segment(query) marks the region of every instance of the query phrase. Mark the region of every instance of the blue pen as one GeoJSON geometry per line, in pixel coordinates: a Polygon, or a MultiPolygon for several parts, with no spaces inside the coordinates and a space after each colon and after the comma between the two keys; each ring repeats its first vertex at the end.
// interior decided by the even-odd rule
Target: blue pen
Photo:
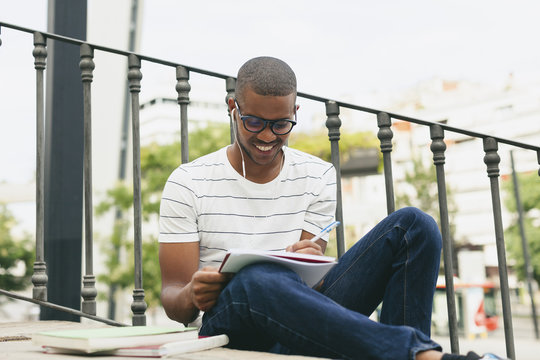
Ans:
{"type": "Polygon", "coordinates": [[[339,225],[341,223],[338,221],[334,221],[323,229],[321,231],[318,235],[315,236],[309,240],[313,242],[321,238],[324,234],[328,233],[339,225]]]}

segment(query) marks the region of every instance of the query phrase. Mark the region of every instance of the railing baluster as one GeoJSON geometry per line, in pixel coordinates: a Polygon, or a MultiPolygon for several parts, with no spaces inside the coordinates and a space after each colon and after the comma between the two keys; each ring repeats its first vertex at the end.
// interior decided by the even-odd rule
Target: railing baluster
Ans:
{"type": "Polygon", "coordinates": [[[504,326],[507,357],[515,360],[515,353],[513,331],[511,309],[509,294],[508,275],[507,268],[503,228],[502,223],[500,195],[498,178],[499,176],[499,168],[500,158],[497,152],[498,148],[498,143],[494,138],[488,137],[483,139],[483,147],[485,152],[484,161],[487,167],[487,174],[490,179],[491,193],[495,231],[495,236],[497,252],[502,304],[504,326]]]}
{"type": "Polygon", "coordinates": [[[34,32],[34,45],[33,56],[36,58],[34,63],[36,71],[36,129],[37,133],[36,150],[36,259],[34,263],[34,274],[32,275],[33,291],[33,298],[42,301],[47,301],[47,283],[48,281],[46,263],[44,259],[44,158],[45,154],[44,133],[44,71],[46,67],[47,50],[46,49],[46,38],[40,32],[34,32]]]}
{"type": "Polygon", "coordinates": [[[380,141],[380,147],[383,154],[383,160],[385,184],[387,207],[387,213],[389,214],[395,211],[395,204],[393,184],[392,168],[391,157],[393,133],[391,129],[391,118],[386,112],[379,112],[377,115],[377,122],[379,129],[377,136],[380,141]]]}
{"type": "Polygon", "coordinates": [[[81,289],[82,303],[82,311],[87,314],[96,315],[96,301],[97,291],[95,287],[95,277],[93,274],[93,212],[92,189],[92,168],[91,105],[91,85],[93,78],[93,72],[95,65],[93,60],[94,54],[94,50],[87,44],[82,44],[80,48],[80,65],[83,88],[84,130],[84,159],[83,164],[84,186],[84,208],[85,230],[85,267],[86,273],[83,278],[83,288],[81,289]]]}
{"type": "Polygon", "coordinates": [[[534,270],[530,263],[530,257],[528,248],[529,248],[523,220],[523,210],[519,188],[519,181],[516,173],[513,153],[513,149],[510,152],[513,186],[516,207],[516,211],[518,215],[518,222],[520,234],[523,255],[526,278],[528,292],[531,304],[531,312],[536,340],[540,338],[536,312],[536,307],[534,297],[534,293],[532,285],[534,274],[534,270]]]}
{"type": "Polygon", "coordinates": [[[336,220],[341,221],[341,226],[336,228],[336,237],[338,257],[341,257],[345,252],[344,230],[345,226],[343,222],[342,195],[341,182],[341,175],[340,160],[339,145],[341,121],[339,117],[340,110],[338,104],[334,101],[328,101],[325,103],[326,109],[326,116],[327,114],[326,126],[328,129],[328,134],[331,145],[331,161],[335,168],[336,172],[337,199],[336,214],[336,220]]]}
{"type": "Polygon", "coordinates": [[[443,250],[445,277],[447,306],[450,338],[451,352],[455,354],[459,354],[459,345],[457,321],[455,295],[453,277],[454,272],[453,259],[453,249],[450,235],[450,231],[447,200],[445,173],[444,169],[446,145],[444,141],[444,129],[439,125],[430,125],[430,135],[432,142],[430,149],[433,153],[433,159],[436,170],[441,227],[442,238],[443,242],[443,250]]]}
{"type": "Polygon", "coordinates": [[[140,83],[142,77],[140,60],[136,55],[130,54],[128,58],[129,69],[128,73],[129,87],[131,95],[132,117],[133,168],[133,185],[134,227],[134,253],[135,269],[134,273],[135,281],[135,287],[133,291],[133,301],[131,307],[133,313],[133,317],[132,321],[133,325],[146,325],[146,317],[145,312],[147,305],[144,300],[145,296],[143,285],[142,260],[142,236],[141,232],[142,226],[141,184],[140,151],[139,101],[140,83]]]}
{"type": "Polygon", "coordinates": [[[537,152],[537,162],[539,166],[538,174],[540,177],[540,150],[538,151],[537,152]]]}
{"type": "Polygon", "coordinates": [[[180,106],[180,121],[181,143],[181,162],[186,164],[189,160],[189,154],[188,131],[188,120],[187,109],[189,102],[189,92],[191,89],[189,82],[189,71],[185,67],[181,66],[176,66],[176,80],[177,78],[176,90],[178,94],[177,101],[180,106]]]}
{"type": "MultiPolygon", "coordinates": [[[[225,100],[225,101],[227,105],[230,98],[235,98],[236,79],[230,77],[226,79],[226,88],[227,94],[225,100]]],[[[228,106],[227,107],[227,111],[229,116],[230,122],[230,133],[231,145],[235,140],[233,126],[233,120],[230,113],[228,106]]]]}

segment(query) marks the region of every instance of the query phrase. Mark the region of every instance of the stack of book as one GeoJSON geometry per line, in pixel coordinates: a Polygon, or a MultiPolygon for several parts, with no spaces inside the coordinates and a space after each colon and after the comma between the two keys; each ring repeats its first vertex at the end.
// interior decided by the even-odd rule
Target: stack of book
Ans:
{"type": "Polygon", "coordinates": [[[199,337],[197,328],[188,327],[184,328],[176,327],[138,326],[134,327],[122,327],[100,328],[40,332],[32,336],[33,344],[42,346],[45,353],[58,353],[81,354],[126,356],[141,357],[163,357],[178,354],[205,350],[226,345],[228,341],[227,335],[220,335],[208,337],[199,337]]]}

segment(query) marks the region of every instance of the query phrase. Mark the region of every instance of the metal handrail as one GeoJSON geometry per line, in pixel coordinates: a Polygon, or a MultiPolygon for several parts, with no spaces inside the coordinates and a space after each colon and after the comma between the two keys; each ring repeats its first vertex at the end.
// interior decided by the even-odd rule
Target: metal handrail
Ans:
{"type": "Polygon", "coordinates": [[[0,289],[0,293],[11,298],[21,300],[43,306],[53,309],[61,311],[74,315],[78,316],[83,317],[110,325],[117,326],[130,326],[125,324],[109,319],[93,315],[67,307],[56,304],[50,302],[24,296],[8,291],[0,289]]]}

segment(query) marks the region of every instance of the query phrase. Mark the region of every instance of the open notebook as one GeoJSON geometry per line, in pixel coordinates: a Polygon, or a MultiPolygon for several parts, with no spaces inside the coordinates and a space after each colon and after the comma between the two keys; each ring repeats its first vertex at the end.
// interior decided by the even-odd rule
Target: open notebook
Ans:
{"type": "Polygon", "coordinates": [[[337,264],[336,259],[332,257],[325,256],[304,254],[281,251],[270,251],[251,249],[230,249],[225,256],[219,269],[223,273],[235,273],[244,267],[251,264],[259,262],[267,262],[276,263],[295,271],[303,280],[308,286],[312,287],[316,285],[331,268],[337,264]]]}

